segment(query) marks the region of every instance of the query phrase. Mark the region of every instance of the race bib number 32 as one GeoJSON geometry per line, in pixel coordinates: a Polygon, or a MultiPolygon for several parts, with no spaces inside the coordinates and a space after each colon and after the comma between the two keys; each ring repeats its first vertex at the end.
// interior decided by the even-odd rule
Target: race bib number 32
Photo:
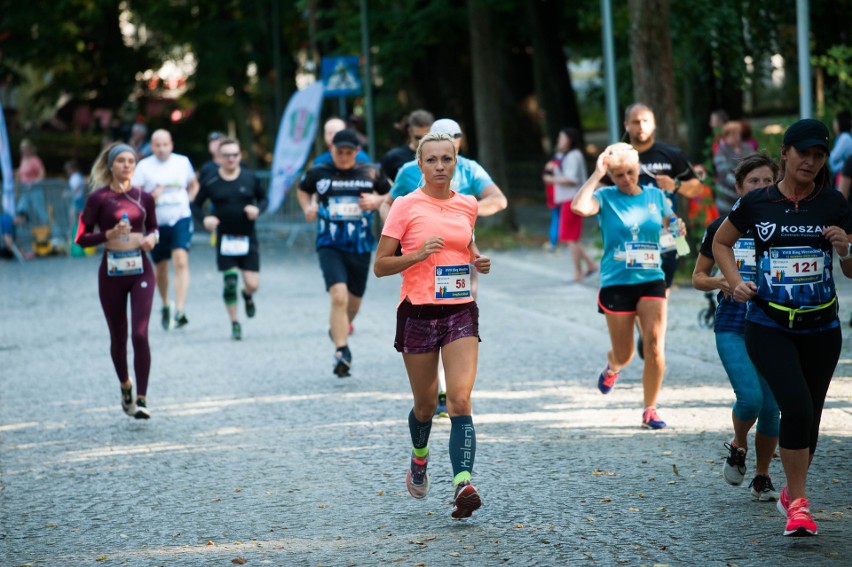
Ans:
{"type": "Polygon", "coordinates": [[[471,297],[471,268],[469,264],[464,265],[446,266],[436,266],[435,271],[435,299],[449,299],[466,298],[471,297]]]}
{"type": "Polygon", "coordinates": [[[124,276],[142,274],[144,269],[141,252],[139,249],[127,251],[107,251],[107,270],[109,276],[124,276]]]}

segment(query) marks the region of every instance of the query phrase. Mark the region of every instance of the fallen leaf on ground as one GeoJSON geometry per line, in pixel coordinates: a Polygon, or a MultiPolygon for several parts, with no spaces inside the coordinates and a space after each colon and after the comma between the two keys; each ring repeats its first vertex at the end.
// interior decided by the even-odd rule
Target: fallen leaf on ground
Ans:
{"type": "Polygon", "coordinates": [[[208,546],[214,546],[216,545],[213,541],[209,541],[205,544],[208,546]]]}
{"type": "Polygon", "coordinates": [[[240,557],[231,560],[232,563],[238,565],[243,565],[247,563],[247,559],[240,557]]]}
{"type": "Polygon", "coordinates": [[[97,558],[96,559],[97,562],[102,562],[106,560],[107,560],[108,556],[106,555],[104,555],[97,558]]]}
{"type": "Polygon", "coordinates": [[[672,464],[673,473],[678,476],[679,476],[679,472],[678,467],[674,464],[672,464]]]}

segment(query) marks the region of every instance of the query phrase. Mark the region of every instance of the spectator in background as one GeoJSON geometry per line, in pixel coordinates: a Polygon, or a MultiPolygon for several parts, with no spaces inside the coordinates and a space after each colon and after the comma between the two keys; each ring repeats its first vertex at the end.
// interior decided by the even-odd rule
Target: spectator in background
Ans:
{"type": "Polygon", "coordinates": [[[392,183],[400,168],[406,163],[415,159],[416,150],[420,140],[429,132],[431,126],[434,121],[434,117],[430,112],[423,110],[415,110],[408,116],[408,125],[406,129],[408,136],[408,140],[406,144],[392,149],[385,154],[381,161],[381,170],[392,183]]]}
{"type": "Polygon", "coordinates": [[[198,169],[197,174],[197,178],[200,184],[208,182],[218,173],[221,163],[218,150],[221,142],[225,137],[221,131],[212,131],[207,138],[207,143],[208,151],[210,155],[210,159],[201,165],[198,169]]]}
{"type": "Polygon", "coordinates": [[[720,214],[724,215],[730,212],[731,208],[739,197],[735,186],[736,182],[733,171],[738,160],[747,155],[754,153],[751,147],[744,144],[742,140],[742,124],[738,121],[729,121],[723,126],[722,135],[722,142],[717,153],[713,159],[716,176],[716,204],[720,214]]]}
{"type": "Polygon", "coordinates": [[[740,122],[742,129],[741,137],[743,145],[751,148],[753,152],[757,152],[759,148],[759,144],[757,140],[753,137],[752,129],[749,122],[745,119],[741,119],[740,122]]]}
{"type": "Polygon", "coordinates": [[[68,178],[68,185],[70,201],[69,212],[69,225],[76,235],[75,224],[85,205],[85,178],[79,170],[79,166],[77,160],[73,158],[66,161],[64,165],[64,170],[68,178]]]}
{"type": "Polygon", "coordinates": [[[141,123],[134,123],[131,129],[128,144],[135,150],[137,157],[137,161],[149,156],[152,154],[151,145],[147,138],[147,127],[141,123]]]}
{"type": "Polygon", "coordinates": [[[710,115],[709,124],[713,138],[711,146],[711,158],[715,156],[718,150],[722,135],[722,128],[729,120],[727,112],[721,109],[716,109],[710,115]]]}
{"type": "Polygon", "coordinates": [[[9,214],[4,213],[0,215],[0,258],[5,259],[10,259],[15,258],[21,261],[32,258],[32,253],[27,255],[20,250],[16,242],[16,233],[15,226],[24,220],[19,217],[12,218],[9,214]]]}
{"type": "Polygon", "coordinates": [[[832,173],[835,177],[835,186],[839,188],[840,180],[840,175],[844,162],[852,153],[852,113],[848,110],[842,110],[837,113],[833,123],[833,128],[836,135],[834,146],[831,151],[829,157],[829,167],[832,173]]]}
{"type": "Polygon", "coordinates": [[[559,241],[566,242],[570,247],[574,268],[573,281],[580,281],[597,271],[598,266],[589,255],[580,241],[582,229],[583,217],[571,211],[571,204],[580,187],[588,177],[585,162],[585,158],[581,148],[580,131],[574,128],[564,128],[560,131],[556,149],[563,153],[558,166],[554,168],[553,175],[544,177],[554,183],[554,202],[560,207],[559,218],[559,241]]]}
{"type": "MultiPolygon", "coordinates": [[[[312,167],[323,164],[332,163],[332,158],[331,151],[333,147],[332,141],[335,135],[340,131],[346,129],[346,124],[340,117],[332,117],[325,122],[323,130],[323,137],[328,150],[316,157],[312,163],[312,167]]],[[[361,148],[356,155],[356,162],[370,163],[370,157],[361,148]]]]}
{"type": "Polygon", "coordinates": [[[563,154],[559,149],[558,142],[554,154],[545,165],[542,174],[542,179],[545,185],[546,204],[550,212],[550,221],[548,231],[548,237],[549,241],[545,244],[545,249],[549,252],[555,252],[558,247],[558,243],[561,206],[555,202],[555,184],[553,181],[553,176],[561,161],[563,154]]]}
{"type": "Polygon", "coordinates": [[[18,199],[17,213],[25,218],[36,226],[49,225],[49,218],[43,189],[39,183],[45,178],[45,169],[43,163],[37,155],[35,146],[27,139],[23,139],[20,144],[21,161],[19,167],[14,174],[20,188],[18,199]]]}
{"type": "Polygon", "coordinates": [[[852,155],[850,155],[844,162],[839,175],[838,189],[848,201],[850,198],[850,187],[852,187],[852,155]]]}

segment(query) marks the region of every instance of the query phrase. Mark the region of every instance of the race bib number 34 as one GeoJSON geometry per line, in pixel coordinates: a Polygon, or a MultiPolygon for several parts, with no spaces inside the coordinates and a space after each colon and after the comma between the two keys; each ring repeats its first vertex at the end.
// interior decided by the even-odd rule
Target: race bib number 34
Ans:
{"type": "Polygon", "coordinates": [[[107,268],[109,276],[124,276],[142,274],[144,269],[141,252],[139,249],[127,251],[107,251],[107,268]]]}
{"type": "Polygon", "coordinates": [[[660,247],[657,243],[651,242],[627,242],[625,245],[625,259],[627,269],[657,269],[661,266],[660,247]]]}
{"type": "Polygon", "coordinates": [[[771,276],[770,281],[773,286],[796,285],[804,285],[822,282],[824,277],[825,255],[821,250],[805,246],[799,247],[776,247],[770,248],[770,264],[771,276]]]}
{"type": "Polygon", "coordinates": [[[469,264],[464,265],[446,266],[436,266],[435,271],[435,299],[449,299],[466,298],[471,297],[471,268],[469,264]]]}

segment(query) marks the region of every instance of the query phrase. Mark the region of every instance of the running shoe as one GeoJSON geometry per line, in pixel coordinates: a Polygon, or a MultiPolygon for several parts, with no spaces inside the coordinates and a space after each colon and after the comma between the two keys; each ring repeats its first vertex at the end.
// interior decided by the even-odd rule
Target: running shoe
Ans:
{"type": "Polygon", "coordinates": [[[598,380],[598,387],[602,394],[607,394],[611,391],[620,375],[620,372],[612,372],[608,363],[604,370],[600,374],[598,380]]]}
{"type": "Polygon", "coordinates": [[[164,330],[169,330],[174,328],[173,309],[173,305],[174,304],[170,303],[162,307],[161,312],[161,323],[164,330]]]}
{"type": "Polygon", "coordinates": [[[747,469],[745,461],[746,455],[746,450],[735,446],[731,443],[723,444],[730,454],[726,458],[723,467],[723,477],[727,483],[734,486],[738,486],[742,484],[747,469]]]}
{"type": "Polygon", "coordinates": [[[773,502],[778,500],[780,496],[774,487],[769,476],[767,475],[761,475],[757,474],[749,484],[753,498],[761,502],[773,502]]]}
{"type": "Polygon", "coordinates": [[[481,498],[475,487],[467,481],[461,483],[456,487],[451,516],[457,519],[470,517],[474,511],[480,508],[482,504],[481,498]]]}
{"type": "Polygon", "coordinates": [[[232,329],[231,336],[232,340],[239,341],[243,338],[242,337],[241,324],[235,320],[232,324],[232,329]]]}
{"type": "Polygon", "coordinates": [[[145,399],[136,399],[135,410],[133,417],[137,419],[150,419],[150,414],[147,408],[147,404],[145,399]]]}
{"type": "Polygon", "coordinates": [[[655,430],[666,428],[667,424],[659,417],[654,406],[644,409],[642,421],[642,427],[645,428],[655,430]]]}
{"type": "Polygon", "coordinates": [[[135,406],[133,393],[132,382],[131,383],[131,387],[127,389],[120,388],[121,392],[121,405],[123,412],[129,416],[133,416],[136,410],[135,406]]]}
{"type": "Polygon", "coordinates": [[[787,521],[784,535],[794,537],[806,537],[818,535],[817,526],[810,513],[808,500],[805,498],[800,498],[790,502],[787,514],[787,521]]]}
{"type": "Polygon", "coordinates": [[[185,312],[176,311],[174,321],[175,328],[179,328],[184,326],[188,324],[188,319],[185,312]]]}
{"type": "Polygon", "coordinates": [[[435,415],[439,417],[448,417],[447,409],[446,404],[446,392],[438,392],[438,400],[435,415]]]}
{"type": "Polygon", "coordinates": [[[427,469],[429,454],[423,457],[417,457],[412,452],[410,466],[406,478],[406,485],[411,496],[417,499],[421,499],[425,497],[429,491],[430,485],[427,469]]]}
{"type": "Polygon", "coordinates": [[[334,356],[334,365],[333,370],[334,374],[341,378],[350,376],[351,360],[351,354],[348,350],[344,351],[338,350],[334,356]]]}
{"type": "Polygon", "coordinates": [[[251,294],[247,294],[245,290],[242,290],[242,296],[244,300],[246,316],[249,318],[253,318],[256,313],[256,307],[251,294]]]}
{"type": "Polygon", "coordinates": [[[788,510],[790,506],[790,499],[787,487],[784,486],[776,503],[776,507],[781,514],[786,517],[788,510]]]}

